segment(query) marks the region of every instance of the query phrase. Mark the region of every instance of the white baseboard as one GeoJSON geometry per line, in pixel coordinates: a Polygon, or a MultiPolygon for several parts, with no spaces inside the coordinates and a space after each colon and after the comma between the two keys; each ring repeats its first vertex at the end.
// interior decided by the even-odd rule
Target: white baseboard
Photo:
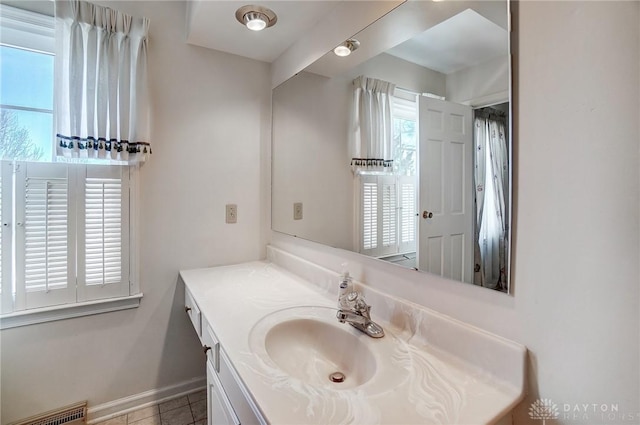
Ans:
{"type": "Polygon", "coordinates": [[[87,408],[87,425],[95,424],[119,416],[132,412],[139,409],[151,406],[198,391],[206,388],[206,377],[190,379],[174,385],[147,391],[105,403],[87,408]]]}

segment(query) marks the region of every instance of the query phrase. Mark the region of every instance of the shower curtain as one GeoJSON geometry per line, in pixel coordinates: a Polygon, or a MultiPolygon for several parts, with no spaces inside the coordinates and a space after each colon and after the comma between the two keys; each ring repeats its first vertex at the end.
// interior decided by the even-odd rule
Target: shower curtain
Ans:
{"type": "Polygon", "coordinates": [[[474,130],[475,157],[474,162],[474,179],[476,200],[475,247],[475,267],[474,283],[494,289],[506,290],[506,261],[507,233],[507,200],[505,196],[508,192],[509,179],[508,168],[508,156],[506,136],[506,120],[505,115],[491,108],[484,108],[475,111],[474,130]]]}

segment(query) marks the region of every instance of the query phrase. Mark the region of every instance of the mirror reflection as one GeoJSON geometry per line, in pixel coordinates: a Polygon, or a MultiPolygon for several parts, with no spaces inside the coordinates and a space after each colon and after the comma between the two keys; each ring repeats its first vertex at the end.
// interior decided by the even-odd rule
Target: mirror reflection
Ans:
{"type": "Polygon", "coordinates": [[[410,2],[402,5],[354,37],[361,45],[344,58],[330,52],[273,91],[272,226],[273,230],[468,283],[508,293],[511,207],[510,64],[507,2],[410,2]]]}

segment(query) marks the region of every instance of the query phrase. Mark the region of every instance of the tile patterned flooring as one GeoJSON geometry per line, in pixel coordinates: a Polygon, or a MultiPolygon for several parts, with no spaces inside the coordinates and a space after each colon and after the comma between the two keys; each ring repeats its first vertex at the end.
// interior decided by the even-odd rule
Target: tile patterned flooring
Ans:
{"type": "Polygon", "coordinates": [[[145,408],[95,424],[96,425],[201,425],[207,425],[206,389],[198,392],[174,399],[168,401],[160,404],[145,408]]]}

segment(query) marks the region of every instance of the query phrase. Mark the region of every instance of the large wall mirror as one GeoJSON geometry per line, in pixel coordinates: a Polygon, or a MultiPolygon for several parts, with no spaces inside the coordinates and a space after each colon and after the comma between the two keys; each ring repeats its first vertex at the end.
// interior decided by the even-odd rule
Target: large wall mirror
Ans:
{"type": "Polygon", "coordinates": [[[344,58],[330,52],[273,91],[272,201],[272,229],[276,231],[377,258],[383,261],[504,292],[509,292],[511,208],[511,93],[508,1],[438,2],[406,2],[354,36],[360,47],[344,58]]]}

